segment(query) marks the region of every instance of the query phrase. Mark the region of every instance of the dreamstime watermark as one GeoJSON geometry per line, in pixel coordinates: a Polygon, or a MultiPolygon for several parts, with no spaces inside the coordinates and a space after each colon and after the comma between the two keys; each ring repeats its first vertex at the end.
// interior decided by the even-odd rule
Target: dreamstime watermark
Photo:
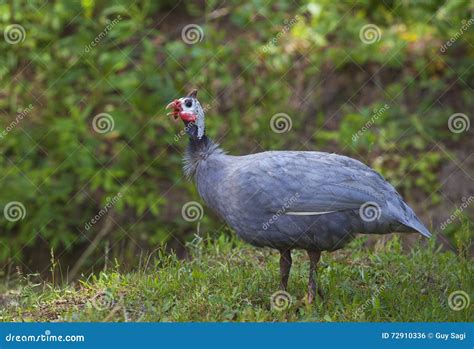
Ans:
{"type": "Polygon", "coordinates": [[[107,133],[113,130],[115,126],[115,123],[113,118],[110,114],[106,113],[100,113],[96,115],[95,115],[92,121],[92,126],[95,132],[100,133],[100,134],[107,133]]]}
{"type": "Polygon", "coordinates": [[[281,290],[272,294],[270,298],[271,308],[278,311],[282,311],[290,307],[292,303],[292,298],[291,296],[288,292],[281,290]]]}
{"type": "Polygon", "coordinates": [[[19,342],[17,343],[24,342],[85,342],[85,335],[53,335],[50,330],[45,330],[43,334],[35,335],[27,334],[29,335],[19,334],[14,334],[10,333],[5,336],[5,341],[8,342],[19,342]]]}
{"type": "Polygon", "coordinates": [[[353,134],[352,139],[353,142],[356,142],[359,138],[361,136],[374,125],[374,124],[386,111],[390,109],[390,107],[387,103],[378,110],[376,109],[375,108],[374,113],[371,117],[370,120],[365,123],[363,127],[353,134]]]}
{"type": "Polygon", "coordinates": [[[291,130],[292,126],[292,120],[291,118],[288,114],[284,113],[278,113],[274,115],[273,115],[270,121],[270,127],[273,132],[278,133],[283,133],[288,132],[291,130]]]}
{"type": "Polygon", "coordinates": [[[472,202],[474,202],[474,196],[468,196],[470,197],[466,199],[464,196],[462,199],[462,203],[440,226],[440,230],[445,230],[447,226],[451,224],[454,220],[458,218],[467,207],[471,205],[472,202]]]}
{"type": "Polygon", "coordinates": [[[455,311],[460,311],[469,307],[470,303],[470,298],[468,294],[464,291],[460,290],[457,290],[453,292],[448,296],[448,304],[451,309],[455,311]]]}
{"type": "Polygon", "coordinates": [[[88,53],[100,43],[109,33],[122,19],[121,15],[118,15],[117,17],[108,24],[105,27],[89,44],[85,46],[84,51],[86,53],[88,53]]]}
{"type": "Polygon", "coordinates": [[[283,215],[287,212],[290,207],[296,202],[300,195],[299,193],[295,193],[295,194],[285,201],[281,208],[276,211],[270,219],[266,222],[262,224],[263,231],[264,230],[266,230],[274,223],[283,215]]]}
{"type": "Polygon", "coordinates": [[[174,140],[176,142],[178,142],[182,137],[186,135],[188,131],[192,128],[194,124],[192,123],[188,123],[180,132],[175,135],[174,140]]]}
{"type": "Polygon", "coordinates": [[[31,112],[34,108],[32,104],[29,104],[26,108],[21,111],[11,123],[0,133],[0,140],[4,137],[14,129],[23,119],[25,117],[31,112]]]}
{"type": "Polygon", "coordinates": [[[282,36],[289,32],[294,25],[300,20],[300,16],[296,15],[295,16],[289,19],[285,19],[283,28],[270,40],[267,43],[263,48],[264,53],[269,51],[271,47],[275,46],[281,38],[282,36]]]}
{"type": "Polygon", "coordinates": [[[84,228],[88,231],[88,230],[102,219],[108,212],[122,197],[123,196],[121,192],[118,192],[117,194],[110,199],[108,198],[106,203],[102,209],[89,221],[85,224],[84,228]]]}
{"type": "Polygon", "coordinates": [[[473,23],[474,25],[474,18],[470,18],[468,21],[464,20],[464,22],[460,29],[445,43],[441,46],[440,51],[440,52],[445,53],[449,47],[450,47],[468,30],[473,23]]]}
{"type": "Polygon", "coordinates": [[[353,312],[353,317],[355,317],[356,318],[361,316],[365,310],[369,307],[385,288],[385,285],[383,285],[380,287],[373,293],[371,298],[367,300],[353,312]]]}
{"type": "Polygon", "coordinates": [[[449,130],[453,133],[459,133],[464,132],[469,130],[470,126],[470,121],[469,117],[465,114],[461,113],[455,113],[450,116],[448,120],[448,126],[449,130]]]}
{"type": "Polygon", "coordinates": [[[366,44],[372,44],[379,41],[381,37],[382,33],[380,28],[377,25],[373,24],[366,24],[360,29],[359,33],[359,37],[362,42],[366,44]]]}
{"type": "Polygon", "coordinates": [[[185,203],[182,208],[181,212],[183,219],[187,221],[188,222],[193,222],[201,220],[203,216],[204,212],[203,208],[201,204],[195,201],[192,201],[185,203]]]}
{"type": "Polygon", "coordinates": [[[22,202],[16,201],[11,201],[6,204],[4,208],[3,212],[5,219],[11,222],[16,222],[20,220],[23,220],[26,216],[26,209],[22,202]]]}
{"type": "Polygon", "coordinates": [[[6,27],[4,31],[4,38],[6,42],[13,45],[16,44],[21,43],[25,40],[26,36],[26,33],[24,27],[18,24],[11,24],[6,27]]]}
{"type": "Polygon", "coordinates": [[[192,45],[202,41],[204,38],[204,32],[201,26],[200,26],[196,24],[189,24],[184,27],[183,28],[181,32],[181,37],[183,41],[187,44],[192,45]]]}
{"type": "Polygon", "coordinates": [[[359,215],[362,220],[366,222],[372,222],[378,220],[381,216],[382,211],[380,205],[375,202],[369,201],[370,202],[366,202],[360,206],[359,211],[359,215]]]}

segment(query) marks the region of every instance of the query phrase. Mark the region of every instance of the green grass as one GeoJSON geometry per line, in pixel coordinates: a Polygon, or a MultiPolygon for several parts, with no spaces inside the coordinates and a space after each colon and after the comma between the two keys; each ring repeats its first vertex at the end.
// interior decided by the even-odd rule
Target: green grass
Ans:
{"type": "Polygon", "coordinates": [[[216,240],[196,240],[189,245],[190,259],[184,260],[159,252],[146,259],[138,271],[122,274],[117,270],[104,272],[81,281],[75,286],[54,287],[49,284],[34,284],[25,280],[18,283],[17,288],[0,295],[3,306],[0,315],[2,321],[256,321],[472,321],[472,306],[456,312],[448,307],[448,297],[452,291],[461,290],[473,297],[473,262],[462,253],[437,251],[434,241],[428,244],[424,241],[417,244],[409,251],[404,251],[398,236],[387,242],[380,242],[370,249],[363,246],[367,238],[360,237],[344,249],[331,254],[323,253],[318,279],[326,294],[324,302],[318,298],[316,304],[310,305],[305,302],[308,262],[306,253],[295,252],[288,290],[292,299],[291,305],[282,311],[272,308],[270,298],[278,288],[278,252],[266,249],[256,249],[239,241],[222,237],[216,240]]]}

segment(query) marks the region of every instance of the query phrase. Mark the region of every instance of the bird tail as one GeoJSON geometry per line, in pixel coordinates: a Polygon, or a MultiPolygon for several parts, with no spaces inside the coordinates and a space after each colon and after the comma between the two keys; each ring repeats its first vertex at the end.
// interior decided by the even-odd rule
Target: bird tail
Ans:
{"type": "Polygon", "coordinates": [[[431,233],[415,215],[414,217],[407,222],[402,223],[409,228],[410,228],[415,231],[428,238],[429,238],[433,235],[431,233]]]}
{"type": "Polygon", "coordinates": [[[432,236],[431,232],[427,229],[413,211],[407,204],[403,202],[403,207],[404,215],[398,217],[399,222],[404,226],[410,231],[415,231],[428,238],[432,236]]]}
{"type": "Polygon", "coordinates": [[[393,201],[388,203],[393,212],[397,212],[393,217],[399,224],[398,226],[394,226],[394,231],[399,232],[417,232],[426,237],[429,238],[432,236],[431,232],[427,229],[416,215],[412,209],[401,199],[401,198],[394,202],[393,201]]]}

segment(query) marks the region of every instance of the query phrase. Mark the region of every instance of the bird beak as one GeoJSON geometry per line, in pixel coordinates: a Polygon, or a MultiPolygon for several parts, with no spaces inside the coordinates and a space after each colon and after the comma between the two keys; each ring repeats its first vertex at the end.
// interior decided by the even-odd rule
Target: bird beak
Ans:
{"type": "Polygon", "coordinates": [[[166,106],[166,109],[174,109],[170,112],[166,114],[169,115],[173,116],[175,120],[177,120],[182,109],[180,101],[177,99],[176,99],[170,103],[166,106]]]}
{"type": "Polygon", "coordinates": [[[179,101],[176,99],[175,99],[166,106],[166,109],[169,109],[176,106],[179,101]]]}

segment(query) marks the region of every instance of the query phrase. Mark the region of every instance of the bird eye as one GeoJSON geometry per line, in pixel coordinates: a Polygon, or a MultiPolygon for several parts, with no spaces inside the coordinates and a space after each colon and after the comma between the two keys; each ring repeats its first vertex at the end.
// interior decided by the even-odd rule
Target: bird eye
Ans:
{"type": "Polygon", "coordinates": [[[187,99],[186,101],[185,99],[185,106],[188,108],[192,107],[192,103],[193,104],[191,99],[187,99]]]}

